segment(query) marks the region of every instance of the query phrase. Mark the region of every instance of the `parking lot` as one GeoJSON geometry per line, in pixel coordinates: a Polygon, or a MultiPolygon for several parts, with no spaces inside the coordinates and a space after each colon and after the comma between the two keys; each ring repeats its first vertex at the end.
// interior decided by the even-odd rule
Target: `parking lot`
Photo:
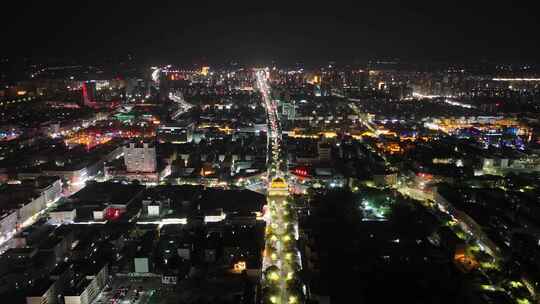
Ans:
{"type": "Polygon", "coordinates": [[[115,277],[109,287],[104,288],[98,296],[93,302],[93,304],[146,304],[154,293],[159,292],[161,288],[161,282],[160,278],[149,277],[115,277]]]}

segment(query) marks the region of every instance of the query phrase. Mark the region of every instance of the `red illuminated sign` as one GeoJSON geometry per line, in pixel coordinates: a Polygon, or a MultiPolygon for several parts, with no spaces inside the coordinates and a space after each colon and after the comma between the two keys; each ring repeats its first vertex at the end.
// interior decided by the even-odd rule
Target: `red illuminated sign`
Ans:
{"type": "Polygon", "coordinates": [[[298,167],[300,168],[296,168],[293,170],[293,174],[303,177],[305,177],[309,176],[308,169],[303,167],[298,167]]]}

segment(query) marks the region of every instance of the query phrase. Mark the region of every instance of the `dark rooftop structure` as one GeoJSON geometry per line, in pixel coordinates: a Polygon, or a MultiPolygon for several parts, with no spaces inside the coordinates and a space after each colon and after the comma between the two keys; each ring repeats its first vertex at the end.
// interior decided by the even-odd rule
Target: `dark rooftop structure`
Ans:
{"type": "Polygon", "coordinates": [[[113,204],[128,205],[143,192],[144,186],[133,184],[128,184],[108,182],[99,183],[95,182],[90,182],[85,188],[70,197],[70,200],[78,204],[101,204],[99,203],[113,204]]]}
{"type": "Polygon", "coordinates": [[[170,205],[173,212],[172,216],[187,217],[202,213],[209,214],[221,209],[226,214],[231,214],[246,215],[261,211],[266,202],[265,196],[258,193],[246,190],[225,190],[209,188],[205,189],[201,186],[193,186],[184,185],[180,186],[160,186],[147,190],[143,197],[150,200],[171,199],[170,205]]]}

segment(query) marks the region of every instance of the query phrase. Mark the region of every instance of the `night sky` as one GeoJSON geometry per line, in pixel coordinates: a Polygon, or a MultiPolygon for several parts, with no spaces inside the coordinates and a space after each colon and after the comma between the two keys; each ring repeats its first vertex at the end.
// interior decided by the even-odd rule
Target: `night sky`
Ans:
{"type": "Polygon", "coordinates": [[[245,62],[265,62],[270,60],[311,62],[332,60],[343,61],[400,58],[406,60],[428,60],[470,62],[481,60],[525,62],[538,62],[540,51],[540,21],[531,1],[507,2],[500,4],[496,1],[322,1],[185,1],[134,1],[20,1],[2,9],[2,44],[0,54],[4,56],[24,56],[44,58],[116,56],[131,53],[136,57],[157,61],[201,61],[215,62],[234,60],[245,62]],[[241,5],[236,2],[251,3],[241,5]],[[349,2],[363,3],[354,5],[349,2]]]}

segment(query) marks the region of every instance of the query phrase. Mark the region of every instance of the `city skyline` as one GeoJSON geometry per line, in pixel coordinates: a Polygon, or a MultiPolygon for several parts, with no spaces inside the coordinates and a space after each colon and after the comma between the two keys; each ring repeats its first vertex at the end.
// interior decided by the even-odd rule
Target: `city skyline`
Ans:
{"type": "Polygon", "coordinates": [[[540,304],[540,58],[539,21],[530,5],[473,2],[391,1],[350,4],[342,2],[251,2],[247,3],[162,1],[10,2],[1,31],[0,66],[0,299],[7,304],[268,304],[402,303],[429,304],[540,304]]]}

